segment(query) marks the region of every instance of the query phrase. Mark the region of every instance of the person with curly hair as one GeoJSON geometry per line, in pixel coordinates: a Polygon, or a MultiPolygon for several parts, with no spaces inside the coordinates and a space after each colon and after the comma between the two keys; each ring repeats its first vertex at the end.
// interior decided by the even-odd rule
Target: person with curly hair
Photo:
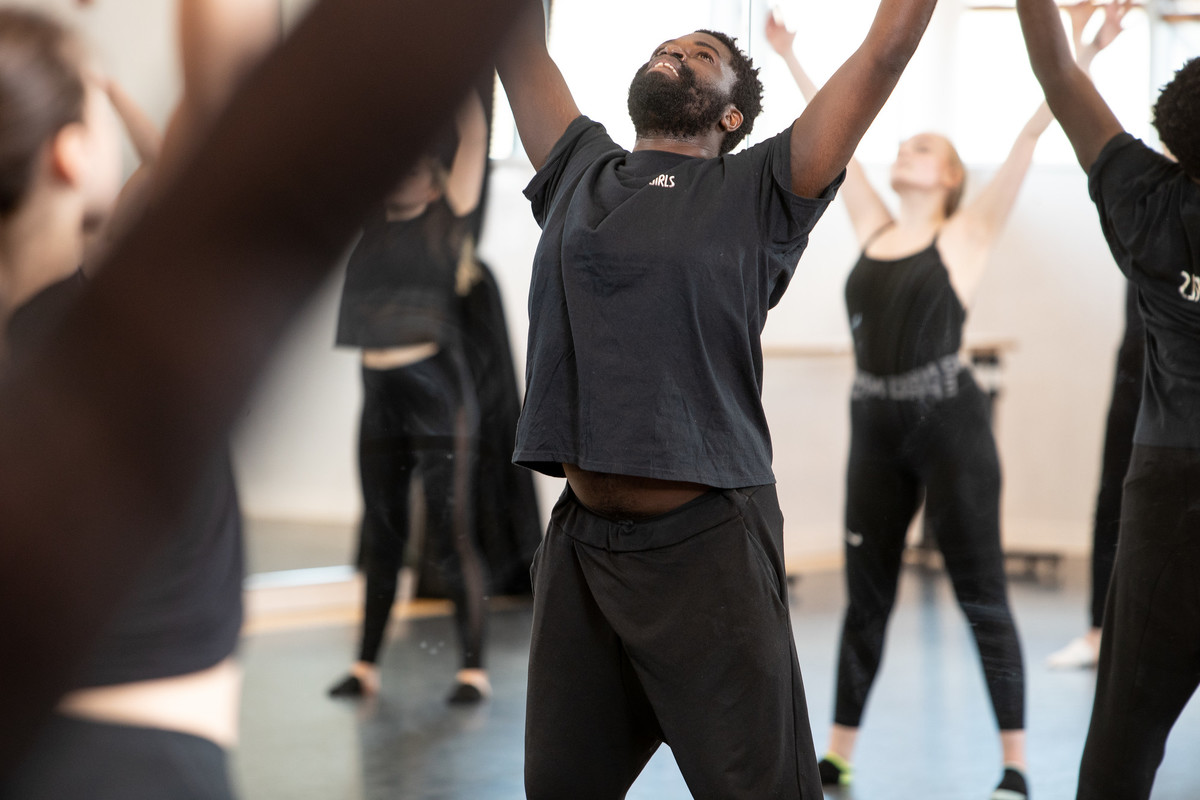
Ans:
{"type": "Polygon", "coordinates": [[[1182,66],[1171,81],[1163,87],[1153,109],[1153,122],[1161,142],[1184,172],[1194,180],[1200,180],[1200,142],[1196,127],[1200,122],[1200,59],[1193,58],[1182,66]]]}
{"type": "Polygon", "coordinates": [[[583,116],[547,49],[542,2],[533,0],[497,64],[527,153],[538,172],[525,191],[543,231],[533,264],[525,405],[518,424],[515,462],[568,481],[534,562],[534,614],[526,721],[526,788],[529,798],[622,798],[658,745],[668,742],[690,791],[699,798],[821,798],[803,685],[790,626],[783,558],[782,524],[771,465],[771,443],[761,400],[763,357],[760,337],[767,313],[781,299],[814,226],[836,192],[853,149],[890,93],[919,41],[934,7],[934,0],[883,0],[863,45],[789,129],[736,153],[761,108],[761,86],[753,66],[729,36],[702,29],[662,42],[636,70],[627,99],[637,139],[631,152],[616,144],[601,125],[583,116]]]}
{"type": "Polygon", "coordinates": [[[1172,725],[1200,683],[1200,427],[1200,147],[1200,58],[1188,61],[1162,91],[1154,107],[1154,125],[1163,144],[1178,160],[1162,155],[1127,133],[1085,73],[1074,67],[1053,0],[1018,0],[1017,6],[1033,70],[1089,178],[1089,193],[1099,212],[1101,228],[1119,268],[1135,284],[1147,335],[1143,398],[1136,425],[1130,468],[1125,480],[1117,554],[1104,614],[1094,706],[1082,759],[1077,792],[1078,800],[1142,800],[1149,797],[1172,725]]]}

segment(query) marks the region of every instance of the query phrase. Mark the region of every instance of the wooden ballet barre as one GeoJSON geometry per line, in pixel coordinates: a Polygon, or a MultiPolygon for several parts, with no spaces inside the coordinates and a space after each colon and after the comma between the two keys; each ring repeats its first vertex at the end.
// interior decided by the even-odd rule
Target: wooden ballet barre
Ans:
{"type": "Polygon", "coordinates": [[[852,349],[849,343],[823,343],[819,344],[763,344],[763,358],[820,358],[843,357],[852,355],[852,349]]]}
{"type": "MultiPolygon", "coordinates": [[[[850,342],[826,342],[806,344],[763,344],[763,358],[814,359],[848,357],[854,354],[850,342]]],[[[964,355],[971,364],[1001,364],[1004,356],[1016,350],[1018,345],[1017,340],[1011,337],[981,336],[979,337],[968,337],[963,349],[964,355]]]]}

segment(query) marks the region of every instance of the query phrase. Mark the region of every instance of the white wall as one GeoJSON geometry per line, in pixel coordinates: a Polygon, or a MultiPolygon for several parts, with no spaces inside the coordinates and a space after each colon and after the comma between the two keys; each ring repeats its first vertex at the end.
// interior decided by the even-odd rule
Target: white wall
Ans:
{"type": "MultiPolygon", "coordinates": [[[[1123,283],[1102,242],[1081,171],[1058,155],[1034,166],[968,322],[973,335],[1014,337],[1020,348],[1009,357],[998,435],[1005,471],[1004,528],[1010,544],[1086,550],[1108,389],[1121,321],[1123,283]]],[[[354,353],[332,349],[338,276],[300,322],[248,410],[236,440],[237,461],[246,510],[255,516],[350,521],[359,513],[354,457],[359,387],[354,353]]],[[[819,359],[769,358],[764,397],[774,434],[776,470],[788,525],[788,554],[792,557],[826,561],[839,553],[847,427],[847,389],[852,372],[848,356],[819,359]]],[[[39,5],[60,9],[90,32],[106,65],[159,120],[164,119],[178,84],[172,59],[170,2],[112,0],[80,13],[69,0],[43,0],[39,5]]],[[[843,279],[857,254],[843,209],[835,204],[818,228],[789,291],[768,325],[767,345],[848,343],[841,298],[843,279]]],[[[528,268],[538,232],[520,190],[531,174],[528,164],[505,162],[495,167],[488,228],[480,250],[501,281],[519,362],[523,362],[528,268]]],[[[899,130],[911,134],[918,118],[946,113],[945,103],[913,83],[920,74],[930,81],[937,53],[946,51],[956,29],[949,12],[941,12],[928,41],[898,100],[887,110],[883,133],[864,150],[869,172],[881,181],[899,130]]],[[[771,79],[762,132],[781,127],[799,103],[780,82],[779,65],[760,47],[756,55],[771,79]]],[[[601,117],[610,105],[614,132],[623,127],[623,99],[581,98],[581,105],[601,117]]],[[[966,148],[973,186],[979,186],[1000,156],[966,148]]],[[[559,40],[555,49],[565,60],[588,57],[587,50],[559,40]]],[[[637,60],[626,70],[606,71],[622,94],[637,60]]],[[[542,481],[544,503],[551,503],[561,482],[542,481]]],[[[711,11],[733,19],[729,1],[712,0],[711,11]]],[[[1023,119],[996,119],[1015,133],[1023,119]]],[[[1043,145],[1053,153],[1063,153],[1062,141],[1043,145]]],[[[571,63],[563,71],[581,73],[587,66],[571,63]]],[[[646,50],[658,43],[649,39],[633,44],[646,50]]],[[[1002,68],[1028,71],[1023,63],[1002,68]]]]}

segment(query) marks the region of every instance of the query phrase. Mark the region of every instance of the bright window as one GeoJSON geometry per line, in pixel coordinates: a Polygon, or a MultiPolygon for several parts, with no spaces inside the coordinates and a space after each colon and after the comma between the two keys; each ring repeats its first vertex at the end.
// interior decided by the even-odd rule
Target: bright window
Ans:
{"type": "MultiPolygon", "coordinates": [[[[1030,70],[1014,10],[980,10],[969,6],[1005,4],[962,1],[941,3],[925,38],[893,96],[862,143],[858,156],[867,163],[890,163],[900,140],[924,129],[943,132],[956,142],[966,162],[985,166],[1002,160],[1022,126],[1042,97],[1030,70]]],[[[550,48],[584,113],[604,123],[617,141],[629,147],[635,137],[624,105],[631,76],[660,42],[698,28],[716,28],[735,36],[757,62],[765,85],[765,109],[752,138],[756,141],[784,129],[804,106],[785,66],[764,41],[761,30],[769,4],[755,0],[610,0],[601,12],[593,0],[554,0],[550,48]]],[[[796,50],[803,65],[820,85],[863,40],[878,6],[878,0],[783,0],[777,6],[797,33],[796,50]]],[[[1149,24],[1145,13],[1137,9],[1127,16],[1125,34],[1095,62],[1095,81],[1124,125],[1137,135],[1149,136],[1148,111],[1152,92],[1149,24]]],[[[1068,143],[1055,125],[1040,144],[1036,161],[1046,164],[1074,164],[1068,143]]]]}

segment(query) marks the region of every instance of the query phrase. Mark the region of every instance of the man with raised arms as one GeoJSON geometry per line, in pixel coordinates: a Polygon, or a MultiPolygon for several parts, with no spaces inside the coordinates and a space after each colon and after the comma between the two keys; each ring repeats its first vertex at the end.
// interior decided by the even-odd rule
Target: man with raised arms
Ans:
{"type": "Polygon", "coordinates": [[[763,365],[760,336],[768,310],[780,300],[813,227],[831,200],[858,142],[891,92],[923,33],[936,0],[883,0],[865,41],[787,131],[736,154],[729,153],[750,131],[761,106],[761,85],[748,59],[725,34],[700,30],[660,44],[632,79],[628,103],[638,139],[631,153],[616,145],[599,124],[583,117],[548,51],[542,3],[533,0],[497,64],[527,153],[538,172],[526,191],[543,232],[533,265],[526,397],[513,458],[519,464],[568,479],[534,566],[535,602],[526,727],[526,790],[530,798],[621,798],[660,743],[667,741],[694,796],[725,798],[821,798],[813,745],[789,619],[782,549],[783,522],[774,488],[770,440],[760,397],[763,365]]]}

